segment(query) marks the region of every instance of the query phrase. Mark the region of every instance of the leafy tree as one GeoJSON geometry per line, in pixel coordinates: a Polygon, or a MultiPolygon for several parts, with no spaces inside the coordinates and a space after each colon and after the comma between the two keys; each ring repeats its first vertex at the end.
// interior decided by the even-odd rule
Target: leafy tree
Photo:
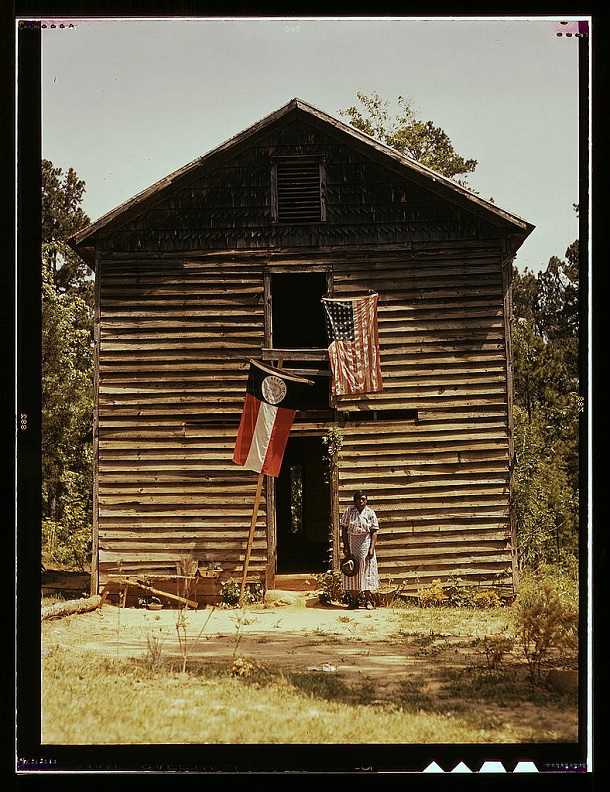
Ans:
{"type": "Polygon", "coordinates": [[[71,168],[66,174],[45,159],[42,171],[43,222],[42,277],[42,387],[43,549],[46,559],[81,567],[87,563],[91,534],[92,486],[92,418],[93,398],[92,287],[90,274],[66,243],[67,237],[90,221],[79,206],[85,187],[71,168]]]}
{"type": "Polygon", "coordinates": [[[92,306],[93,293],[91,274],[84,262],[67,244],[67,239],[91,221],[80,206],[85,190],[85,184],[71,167],[66,173],[47,159],[42,160],[42,229],[43,265],[52,274],[54,286],[58,292],[78,292],[92,306]]]}
{"type": "Polygon", "coordinates": [[[354,105],[339,112],[348,119],[351,125],[393,148],[397,151],[450,178],[471,173],[476,169],[477,161],[473,159],[466,160],[456,153],[448,135],[431,121],[423,121],[418,119],[410,101],[401,96],[397,98],[398,110],[393,116],[390,111],[390,102],[381,98],[375,91],[370,97],[359,91],[357,95],[361,107],[354,105]]]}
{"type": "Polygon", "coordinates": [[[515,472],[515,507],[517,519],[518,549],[519,563],[522,568],[537,568],[540,564],[561,561],[566,554],[576,555],[578,548],[578,486],[574,484],[565,456],[565,451],[549,432],[543,412],[538,410],[530,420],[523,409],[516,405],[514,409],[515,445],[517,460],[515,472]]]}
{"type": "Polygon", "coordinates": [[[576,554],[578,549],[579,485],[579,434],[582,400],[579,394],[579,284],[578,241],[567,248],[564,260],[552,256],[545,270],[536,276],[526,269],[523,273],[513,271],[513,314],[515,447],[517,456],[515,475],[515,499],[519,544],[519,556],[522,567],[560,560],[564,554],[576,554]]]}

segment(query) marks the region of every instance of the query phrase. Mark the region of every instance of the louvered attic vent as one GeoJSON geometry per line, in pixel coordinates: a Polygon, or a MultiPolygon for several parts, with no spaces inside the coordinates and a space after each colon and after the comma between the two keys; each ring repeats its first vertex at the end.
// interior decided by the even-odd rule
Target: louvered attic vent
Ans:
{"type": "Polygon", "coordinates": [[[324,211],[321,186],[321,175],[322,165],[319,161],[303,160],[296,160],[277,162],[275,166],[275,187],[276,207],[275,218],[277,222],[287,224],[308,223],[321,222],[324,218],[324,211]]]}

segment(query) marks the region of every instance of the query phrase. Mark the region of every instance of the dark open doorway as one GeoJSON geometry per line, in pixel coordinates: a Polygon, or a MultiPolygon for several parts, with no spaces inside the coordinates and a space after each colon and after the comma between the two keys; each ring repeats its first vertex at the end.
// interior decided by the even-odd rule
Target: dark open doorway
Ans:
{"type": "Polygon", "coordinates": [[[321,437],[289,438],[282,464],[282,468],[276,482],[277,574],[290,574],[324,572],[328,567],[329,560],[330,500],[330,486],[326,479],[326,465],[324,459],[324,447],[321,437]]]}

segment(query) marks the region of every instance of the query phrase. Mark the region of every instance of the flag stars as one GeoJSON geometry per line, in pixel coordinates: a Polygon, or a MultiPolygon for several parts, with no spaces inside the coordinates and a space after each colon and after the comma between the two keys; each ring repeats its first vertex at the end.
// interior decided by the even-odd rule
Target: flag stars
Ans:
{"type": "Polygon", "coordinates": [[[331,340],[344,341],[354,340],[355,334],[353,310],[351,302],[338,302],[336,303],[326,303],[329,336],[331,340]]]}

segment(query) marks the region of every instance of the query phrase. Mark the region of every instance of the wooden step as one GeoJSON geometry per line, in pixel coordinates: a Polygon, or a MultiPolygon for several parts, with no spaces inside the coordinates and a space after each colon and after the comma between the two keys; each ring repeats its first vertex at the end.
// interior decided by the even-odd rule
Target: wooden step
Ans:
{"type": "Polygon", "coordinates": [[[313,574],[277,574],[275,577],[275,589],[286,591],[316,591],[320,589],[320,585],[316,580],[313,574]]]}

